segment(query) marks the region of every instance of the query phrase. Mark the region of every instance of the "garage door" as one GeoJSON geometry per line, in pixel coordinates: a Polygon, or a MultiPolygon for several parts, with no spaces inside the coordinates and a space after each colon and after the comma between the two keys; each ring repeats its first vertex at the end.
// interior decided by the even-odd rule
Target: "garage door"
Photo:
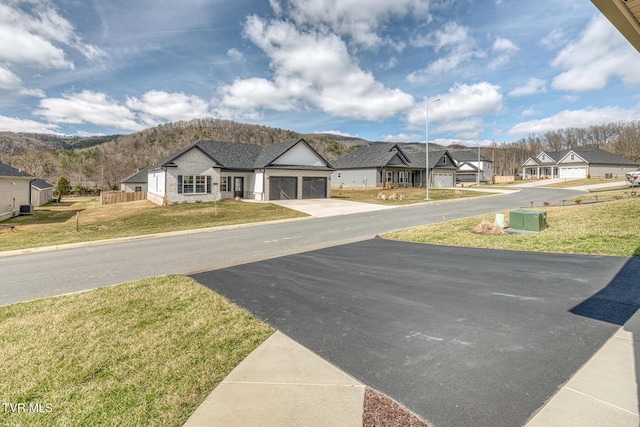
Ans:
{"type": "Polygon", "coordinates": [[[435,172],[434,177],[433,187],[440,188],[447,188],[454,187],[453,178],[453,174],[440,173],[436,173],[435,172]]]}
{"type": "Polygon", "coordinates": [[[302,198],[305,199],[322,198],[326,198],[327,190],[327,178],[319,177],[303,177],[303,190],[302,198]]]}
{"type": "Polygon", "coordinates": [[[270,181],[269,188],[269,199],[274,200],[297,199],[297,177],[270,177],[269,180],[270,181]]]}
{"type": "Polygon", "coordinates": [[[559,170],[559,178],[586,178],[587,174],[587,167],[561,167],[559,170]]]}

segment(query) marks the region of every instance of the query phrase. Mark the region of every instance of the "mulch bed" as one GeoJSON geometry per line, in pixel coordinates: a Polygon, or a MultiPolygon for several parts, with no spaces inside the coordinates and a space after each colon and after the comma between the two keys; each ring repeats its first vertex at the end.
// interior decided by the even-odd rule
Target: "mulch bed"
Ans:
{"type": "Polygon", "coordinates": [[[363,423],[363,427],[429,427],[429,425],[408,409],[384,394],[370,388],[366,386],[364,400],[363,423]]]}

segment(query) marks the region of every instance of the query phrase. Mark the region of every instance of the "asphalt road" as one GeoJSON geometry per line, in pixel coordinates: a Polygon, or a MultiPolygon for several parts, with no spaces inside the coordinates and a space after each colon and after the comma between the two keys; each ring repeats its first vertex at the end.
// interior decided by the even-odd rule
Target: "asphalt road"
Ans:
{"type": "Polygon", "coordinates": [[[373,212],[240,228],[236,229],[160,238],[42,253],[36,253],[0,258],[0,305],[74,292],[165,274],[187,274],[219,268],[372,238],[378,234],[403,228],[522,207],[541,206],[545,201],[554,202],[583,193],[571,190],[552,189],[524,189],[518,193],[431,203],[373,212]]]}
{"type": "Polygon", "coordinates": [[[391,396],[436,426],[522,426],[603,344],[640,306],[640,289],[636,286],[640,271],[640,258],[565,255],[433,246],[372,239],[364,241],[193,275],[196,280],[233,301],[366,384],[391,396]]]}

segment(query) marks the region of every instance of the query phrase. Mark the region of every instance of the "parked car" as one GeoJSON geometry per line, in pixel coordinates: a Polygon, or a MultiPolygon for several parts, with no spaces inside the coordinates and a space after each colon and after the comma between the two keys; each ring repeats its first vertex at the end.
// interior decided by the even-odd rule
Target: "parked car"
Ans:
{"type": "Polygon", "coordinates": [[[640,186],[640,169],[638,169],[638,170],[626,173],[626,178],[628,182],[632,185],[635,184],[639,184],[640,186]]]}

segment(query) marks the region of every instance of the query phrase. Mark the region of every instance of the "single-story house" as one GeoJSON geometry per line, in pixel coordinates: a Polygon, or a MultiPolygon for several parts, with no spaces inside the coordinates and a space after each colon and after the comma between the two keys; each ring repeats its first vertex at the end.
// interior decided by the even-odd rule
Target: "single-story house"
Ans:
{"type": "MultiPolygon", "coordinates": [[[[379,143],[373,143],[368,145],[361,146],[350,153],[333,162],[335,170],[332,174],[332,186],[342,188],[390,187],[424,187],[426,183],[426,153],[402,148],[399,144],[379,143]]],[[[430,183],[432,187],[455,187],[456,166],[450,153],[446,150],[429,150],[429,159],[430,183]]]]}
{"type": "Polygon", "coordinates": [[[0,162],[0,220],[2,220],[16,216],[20,211],[20,206],[26,205],[30,205],[31,199],[31,182],[35,178],[25,172],[0,162]]]}
{"type": "Polygon", "coordinates": [[[148,181],[148,173],[147,169],[143,168],[139,168],[136,172],[130,175],[121,181],[120,186],[120,190],[126,192],[147,192],[148,181]]]}
{"type": "Polygon", "coordinates": [[[638,163],[607,151],[594,147],[580,147],[556,152],[542,151],[538,156],[528,158],[522,165],[523,178],[527,179],[546,178],[577,178],[598,177],[624,177],[625,173],[634,170],[638,167],[638,163]]]}
{"type": "Polygon", "coordinates": [[[465,150],[451,150],[450,152],[458,168],[456,175],[456,182],[473,183],[478,181],[478,173],[481,182],[493,181],[494,169],[494,162],[479,154],[478,150],[467,149],[465,150]]]}
{"type": "Polygon", "coordinates": [[[333,167],[303,139],[299,139],[267,146],[252,144],[209,141],[199,141],[177,153],[168,157],[148,168],[148,181],[147,199],[160,205],[188,202],[204,202],[224,199],[241,198],[260,200],[330,198],[330,178],[333,167]]]}
{"type": "Polygon", "coordinates": [[[36,179],[31,182],[31,204],[34,206],[40,206],[50,202],[53,198],[54,186],[41,179],[36,179]]]}

